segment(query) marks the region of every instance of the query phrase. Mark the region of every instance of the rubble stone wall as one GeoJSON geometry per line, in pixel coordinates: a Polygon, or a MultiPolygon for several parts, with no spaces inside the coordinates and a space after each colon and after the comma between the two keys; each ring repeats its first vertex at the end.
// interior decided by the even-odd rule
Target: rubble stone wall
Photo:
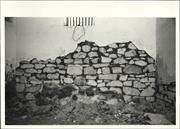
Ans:
{"type": "Polygon", "coordinates": [[[149,101],[155,101],[156,85],[156,73],[155,60],[151,57],[143,50],[139,50],[132,42],[116,43],[110,44],[106,46],[99,46],[93,42],[86,41],[78,44],[75,51],[67,55],[62,57],[58,57],[54,60],[39,61],[35,58],[30,61],[21,61],[19,67],[16,68],[16,90],[19,96],[27,100],[31,100],[35,99],[34,95],[41,91],[46,84],[49,88],[57,87],[61,87],[62,84],[76,86],[79,93],[84,90],[91,88],[94,94],[89,94],[89,92],[85,92],[84,95],[92,95],[109,91],[111,91],[122,95],[125,102],[134,98],[143,98],[149,101]]]}
{"type": "Polygon", "coordinates": [[[159,99],[163,101],[168,102],[172,104],[176,104],[176,88],[175,90],[176,84],[173,82],[169,84],[159,84],[158,87],[158,91],[156,95],[157,99],[159,99]]]}

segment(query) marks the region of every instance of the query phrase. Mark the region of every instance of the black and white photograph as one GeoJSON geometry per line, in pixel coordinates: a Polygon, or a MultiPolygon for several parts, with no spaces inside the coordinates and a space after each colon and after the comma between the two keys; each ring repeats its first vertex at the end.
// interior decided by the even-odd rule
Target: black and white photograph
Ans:
{"type": "Polygon", "coordinates": [[[6,124],[41,124],[84,125],[129,124],[166,124],[168,125],[175,124],[175,106],[176,102],[175,95],[175,87],[176,83],[175,74],[175,18],[109,18],[87,17],[44,18],[29,18],[5,17],[6,77],[6,87],[5,91],[6,107],[6,124]]]}
{"type": "Polygon", "coordinates": [[[177,65],[179,65],[177,59],[177,29],[179,19],[175,16],[169,17],[144,17],[101,16],[91,15],[68,15],[48,17],[42,16],[14,16],[7,15],[3,17],[4,33],[4,51],[4,69],[1,68],[1,72],[4,72],[4,88],[3,92],[4,96],[4,114],[4,122],[5,126],[40,126],[58,127],[65,126],[80,126],[84,125],[84,127],[91,125],[102,126],[116,125],[117,127],[134,125],[134,127],[138,126],[155,126],[153,125],[173,126],[177,125],[179,112],[177,108],[179,98],[179,90],[177,93],[177,87],[179,83],[177,79],[177,65]]]}

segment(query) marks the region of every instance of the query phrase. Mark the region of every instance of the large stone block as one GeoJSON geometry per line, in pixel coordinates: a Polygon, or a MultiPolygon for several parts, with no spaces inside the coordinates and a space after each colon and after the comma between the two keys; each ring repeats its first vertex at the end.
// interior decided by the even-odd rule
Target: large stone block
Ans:
{"type": "Polygon", "coordinates": [[[103,63],[107,63],[111,62],[112,59],[108,57],[101,56],[101,62],[103,63]]]}
{"type": "Polygon", "coordinates": [[[128,77],[128,75],[120,75],[119,80],[122,81],[126,81],[128,77]]]}
{"type": "Polygon", "coordinates": [[[125,57],[133,57],[137,55],[136,51],[134,50],[130,50],[126,52],[125,53],[125,57]]]}
{"type": "Polygon", "coordinates": [[[76,53],[72,56],[75,58],[85,58],[86,57],[86,53],[82,52],[78,52],[80,53],[76,53]]]}
{"type": "Polygon", "coordinates": [[[24,69],[29,68],[33,68],[35,66],[32,64],[22,64],[20,67],[24,69]]]}
{"type": "Polygon", "coordinates": [[[72,83],[73,83],[73,79],[71,78],[64,78],[64,82],[69,84],[72,83]]]}
{"type": "Polygon", "coordinates": [[[112,48],[117,48],[119,46],[115,43],[110,44],[108,46],[112,48]]]}
{"type": "Polygon", "coordinates": [[[115,73],[122,73],[122,68],[120,67],[112,67],[112,72],[115,73]]]}
{"type": "Polygon", "coordinates": [[[126,59],[125,59],[122,57],[116,59],[112,62],[115,64],[126,64],[127,63],[126,59]]]}
{"type": "Polygon", "coordinates": [[[35,64],[35,69],[41,69],[45,67],[45,64],[35,64]]]}
{"type": "Polygon", "coordinates": [[[56,71],[57,70],[53,67],[45,67],[43,70],[44,73],[55,73],[56,71]]]}
{"type": "Polygon", "coordinates": [[[73,62],[73,59],[64,59],[64,63],[68,64],[73,62]]]}
{"type": "Polygon", "coordinates": [[[109,67],[105,67],[103,68],[102,69],[102,74],[109,74],[110,72],[110,68],[109,67]]]}
{"type": "Polygon", "coordinates": [[[47,74],[47,78],[50,79],[59,79],[59,74],[57,73],[53,74],[47,74]]]}
{"type": "Polygon", "coordinates": [[[32,73],[30,74],[34,73],[38,73],[36,72],[38,71],[32,68],[28,69],[26,69],[25,72],[28,73],[32,73]]]}
{"type": "Polygon", "coordinates": [[[133,83],[135,88],[141,89],[146,87],[146,85],[138,81],[134,81],[134,83],[133,83]]]}
{"type": "Polygon", "coordinates": [[[94,80],[88,80],[87,83],[87,85],[93,86],[97,86],[97,82],[94,80]]]}
{"type": "Polygon", "coordinates": [[[83,47],[82,45],[82,50],[85,52],[89,52],[91,48],[89,45],[84,45],[83,47]]]}
{"type": "Polygon", "coordinates": [[[148,87],[142,91],[140,95],[141,96],[153,96],[155,93],[155,89],[151,88],[152,87],[148,87]]]}
{"type": "Polygon", "coordinates": [[[118,81],[112,81],[106,84],[108,85],[105,86],[109,86],[112,87],[110,86],[115,87],[113,86],[118,87],[122,87],[123,86],[122,82],[118,81]]]}
{"type": "Polygon", "coordinates": [[[150,64],[144,68],[143,71],[144,72],[154,72],[155,71],[155,67],[154,64],[150,64]]]}
{"type": "Polygon", "coordinates": [[[141,66],[146,66],[147,64],[148,63],[142,60],[138,60],[140,61],[135,61],[135,64],[141,66]]]}
{"type": "Polygon", "coordinates": [[[73,75],[81,75],[82,73],[82,66],[80,65],[68,65],[67,72],[68,74],[73,75]]]}
{"type": "Polygon", "coordinates": [[[123,92],[127,95],[133,95],[138,96],[140,93],[138,89],[129,87],[123,87],[123,92]]]}
{"type": "Polygon", "coordinates": [[[123,71],[125,72],[123,73],[132,74],[141,74],[142,72],[142,71],[141,67],[134,65],[126,65],[126,66],[123,71]]]}
{"type": "Polygon", "coordinates": [[[74,81],[74,85],[75,84],[79,86],[83,86],[86,85],[86,79],[84,77],[80,76],[81,77],[76,77],[74,81]]]}
{"type": "Polygon", "coordinates": [[[99,75],[99,79],[106,80],[116,80],[117,78],[117,74],[108,74],[106,75],[99,75]]]}
{"type": "Polygon", "coordinates": [[[124,81],[123,84],[125,86],[132,86],[132,81],[124,81]]]}
{"type": "Polygon", "coordinates": [[[96,52],[89,52],[88,55],[90,57],[98,57],[98,53],[96,52]]]}
{"type": "Polygon", "coordinates": [[[96,74],[96,70],[92,67],[87,67],[85,68],[84,69],[84,74],[88,75],[87,74],[93,75],[91,74],[96,74]]]}
{"type": "Polygon", "coordinates": [[[119,54],[125,55],[124,54],[126,50],[126,48],[119,48],[117,51],[118,55],[119,54]]]}
{"type": "Polygon", "coordinates": [[[118,94],[122,94],[122,92],[121,88],[118,88],[112,87],[108,90],[116,92],[118,94]]]}

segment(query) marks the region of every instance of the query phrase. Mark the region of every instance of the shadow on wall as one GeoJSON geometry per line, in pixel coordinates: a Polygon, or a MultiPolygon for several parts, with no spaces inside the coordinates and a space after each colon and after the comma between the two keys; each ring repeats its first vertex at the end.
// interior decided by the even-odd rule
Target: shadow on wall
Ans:
{"type": "Polygon", "coordinates": [[[156,21],[156,41],[157,45],[156,52],[157,65],[158,79],[158,83],[161,84],[168,84],[175,81],[175,67],[176,63],[175,56],[175,36],[176,38],[175,29],[175,18],[157,18],[156,21]]]}

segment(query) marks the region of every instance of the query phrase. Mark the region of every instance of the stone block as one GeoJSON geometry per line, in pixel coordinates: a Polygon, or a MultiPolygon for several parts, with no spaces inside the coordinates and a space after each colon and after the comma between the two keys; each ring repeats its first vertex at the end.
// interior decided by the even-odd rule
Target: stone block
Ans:
{"type": "Polygon", "coordinates": [[[50,64],[46,64],[47,67],[56,67],[56,65],[54,64],[48,63],[50,64]]]}
{"type": "Polygon", "coordinates": [[[98,84],[97,83],[97,87],[104,87],[105,85],[105,83],[103,82],[98,84]]]}
{"type": "Polygon", "coordinates": [[[82,52],[78,52],[80,53],[76,53],[72,56],[75,58],[85,58],[86,57],[86,53],[82,52]]]}
{"type": "Polygon", "coordinates": [[[128,95],[123,95],[124,100],[126,103],[131,101],[132,99],[132,97],[128,95]]]}
{"type": "Polygon", "coordinates": [[[64,63],[69,64],[69,63],[73,63],[74,60],[72,59],[64,59],[64,63]]]}
{"type": "Polygon", "coordinates": [[[30,92],[33,93],[35,92],[39,92],[41,87],[40,85],[33,85],[35,86],[28,87],[26,88],[26,92],[30,92]]]}
{"type": "Polygon", "coordinates": [[[19,81],[21,83],[27,83],[27,78],[24,76],[20,76],[19,81]]]}
{"type": "Polygon", "coordinates": [[[143,71],[144,72],[154,72],[155,71],[155,67],[154,64],[150,64],[144,68],[143,71]]]}
{"type": "Polygon", "coordinates": [[[134,50],[130,50],[126,52],[125,53],[125,57],[133,57],[137,55],[136,51],[134,50]]]}
{"type": "Polygon", "coordinates": [[[109,67],[106,67],[102,68],[102,74],[110,74],[110,68],[109,67]]]}
{"type": "Polygon", "coordinates": [[[123,71],[125,72],[123,73],[130,74],[141,74],[142,73],[142,69],[138,66],[134,65],[126,65],[123,71]]]}
{"type": "Polygon", "coordinates": [[[85,68],[84,69],[84,74],[87,75],[87,74],[90,75],[96,74],[96,70],[92,67],[87,67],[85,68]]]}
{"type": "Polygon", "coordinates": [[[90,61],[95,64],[98,63],[99,59],[100,58],[95,58],[90,61]]]}
{"type": "Polygon", "coordinates": [[[112,73],[122,73],[122,68],[120,67],[112,67],[112,73]]]}
{"type": "Polygon", "coordinates": [[[73,83],[73,79],[71,78],[64,78],[64,82],[69,84],[73,83]]]}
{"type": "Polygon", "coordinates": [[[57,73],[53,74],[47,74],[47,78],[50,79],[59,79],[59,74],[57,73]]]}
{"type": "Polygon", "coordinates": [[[112,62],[115,64],[126,64],[127,63],[126,59],[125,59],[122,57],[116,59],[112,62]]]}
{"type": "Polygon", "coordinates": [[[88,80],[87,83],[87,85],[93,86],[97,86],[97,82],[94,80],[88,80]]]}
{"type": "Polygon", "coordinates": [[[80,65],[68,65],[67,72],[68,74],[73,75],[81,75],[82,73],[82,66],[80,65]]]}
{"type": "Polygon", "coordinates": [[[85,52],[89,52],[91,49],[92,48],[88,45],[84,45],[83,47],[82,45],[82,50],[85,52]]]}
{"type": "Polygon", "coordinates": [[[140,61],[135,61],[135,64],[139,66],[146,66],[147,64],[148,63],[142,60],[138,60],[140,61]]]}
{"type": "Polygon", "coordinates": [[[132,86],[132,81],[124,81],[123,84],[125,86],[132,86]]]}
{"type": "Polygon", "coordinates": [[[135,88],[142,89],[146,87],[146,85],[138,81],[134,81],[133,85],[134,85],[135,88]]]}
{"type": "Polygon", "coordinates": [[[148,87],[142,91],[140,95],[141,96],[153,96],[155,93],[155,89],[151,88],[152,87],[148,87]]]}
{"type": "Polygon", "coordinates": [[[97,78],[97,76],[94,76],[88,75],[87,74],[86,79],[92,79],[93,80],[97,78]]]}
{"type": "Polygon", "coordinates": [[[126,81],[128,77],[128,75],[120,75],[119,80],[122,81],[126,81]]]}
{"type": "Polygon", "coordinates": [[[118,94],[122,94],[122,92],[121,88],[118,88],[112,87],[108,90],[111,91],[113,91],[118,94]]]}
{"type": "Polygon", "coordinates": [[[128,48],[131,49],[137,49],[135,45],[133,43],[129,43],[128,48]]]}
{"type": "Polygon", "coordinates": [[[122,87],[123,86],[122,82],[118,81],[112,81],[106,84],[108,85],[105,86],[115,87],[113,86],[118,87],[122,87]]]}
{"type": "Polygon", "coordinates": [[[42,81],[38,80],[36,77],[32,76],[33,77],[29,78],[29,82],[34,85],[38,84],[42,84],[42,81]]]}
{"type": "Polygon", "coordinates": [[[22,64],[20,67],[23,69],[33,68],[35,66],[32,64],[22,64]]]}
{"type": "Polygon", "coordinates": [[[109,66],[109,64],[107,63],[105,64],[94,64],[92,65],[96,68],[99,68],[109,66]]]}
{"type": "Polygon", "coordinates": [[[98,57],[98,53],[96,52],[90,52],[89,51],[88,56],[92,58],[93,57],[98,57]]]}
{"type": "Polygon", "coordinates": [[[106,75],[99,75],[99,79],[106,80],[116,80],[117,78],[117,74],[108,74],[106,75]]]}
{"type": "Polygon", "coordinates": [[[45,64],[35,64],[35,69],[41,69],[45,67],[45,64]]]}
{"type": "Polygon", "coordinates": [[[117,48],[119,46],[115,43],[114,43],[107,45],[111,48],[117,48]]]}
{"type": "Polygon", "coordinates": [[[58,65],[59,64],[62,62],[60,58],[56,58],[55,61],[58,65]]]}
{"type": "Polygon", "coordinates": [[[82,86],[86,85],[86,79],[84,77],[80,76],[78,78],[77,76],[74,80],[74,84],[79,85],[77,86],[82,86]]]}
{"type": "Polygon", "coordinates": [[[109,90],[108,89],[107,87],[101,87],[99,88],[101,92],[105,92],[109,90]]]}
{"type": "Polygon", "coordinates": [[[53,67],[45,67],[43,70],[44,73],[55,73],[56,71],[57,70],[53,67]]]}
{"type": "Polygon", "coordinates": [[[106,49],[102,47],[98,49],[100,50],[99,51],[104,54],[105,52],[106,54],[106,49]]]}
{"type": "Polygon", "coordinates": [[[117,55],[115,54],[110,54],[109,57],[112,58],[117,58],[117,55]]]}
{"type": "Polygon", "coordinates": [[[26,69],[25,72],[28,73],[32,73],[30,74],[34,73],[38,73],[36,72],[38,71],[32,68],[28,69],[26,69]]]}
{"type": "Polygon", "coordinates": [[[126,48],[119,48],[118,50],[117,48],[117,53],[120,54],[124,55],[124,54],[126,50],[126,48]]]}
{"type": "Polygon", "coordinates": [[[127,95],[133,95],[131,96],[135,95],[133,96],[138,96],[140,93],[138,89],[129,87],[123,87],[123,92],[127,95]]]}
{"type": "Polygon", "coordinates": [[[101,62],[104,63],[110,63],[112,59],[108,57],[102,56],[101,57],[101,62]]]}

